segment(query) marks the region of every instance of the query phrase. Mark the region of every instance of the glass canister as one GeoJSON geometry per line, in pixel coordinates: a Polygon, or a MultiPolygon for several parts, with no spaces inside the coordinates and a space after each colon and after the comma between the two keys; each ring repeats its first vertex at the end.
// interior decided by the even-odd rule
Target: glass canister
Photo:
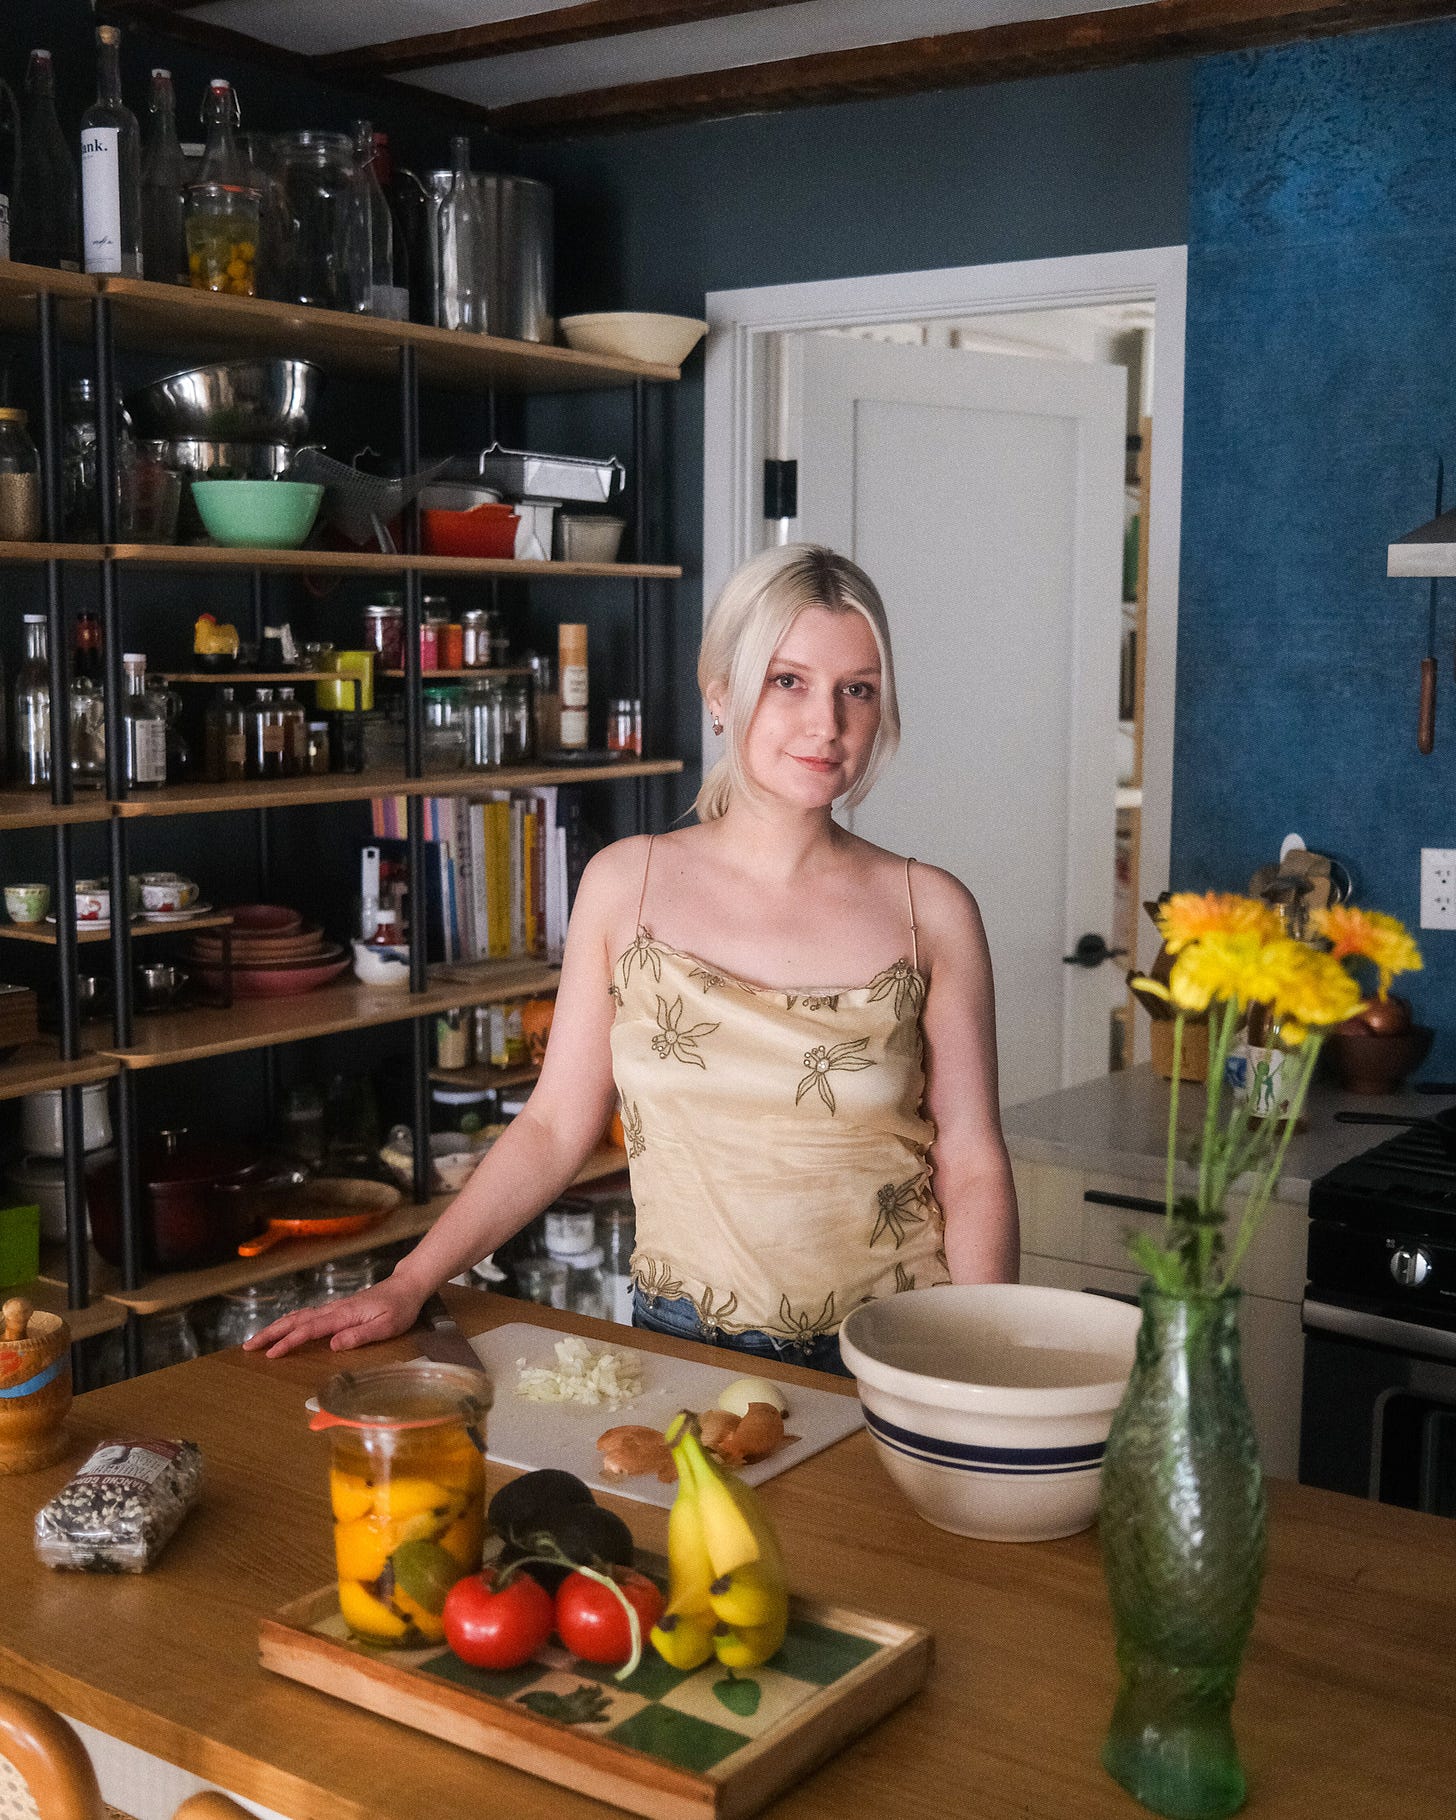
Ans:
{"type": "Polygon", "coordinates": [[[24,410],[4,406],[0,411],[0,541],[34,541],[39,537],[41,524],[39,458],[26,428],[27,418],[24,410]]]}
{"type": "Polygon", "coordinates": [[[225,294],[253,296],[257,290],[257,253],[260,234],[260,199],[257,191],[236,183],[208,182],[191,185],[187,190],[185,230],[190,288],[225,294]]]}
{"type": "Polygon", "coordinates": [[[376,664],[380,669],[398,671],[404,669],[404,611],[398,595],[389,594],[365,606],[365,647],[374,650],[376,664]]]}
{"type": "Polygon", "coordinates": [[[459,688],[449,685],[424,688],[423,762],[427,769],[459,769],[464,766],[466,755],[466,732],[459,688]]]}
{"type": "Polygon", "coordinates": [[[469,769],[484,770],[498,767],[503,763],[504,743],[504,702],[500,685],[493,681],[481,681],[467,686],[462,692],[462,712],[465,728],[465,763],[469,769]]]}
{"type": "Polygon", "coordinates": [[[352,1633],[374,1645],[414,1647],[443,1638],[441,1611],[450,1585],[480,1564],[484,1533],[485,1423],[491,1395],[488,1378],[464,1367],[418,1361],[358,1368],[338,1374],[323,1388],[311,1428],[330,1431],[330,1486],[341,1614],[352,1633]]]}
{"type": "Polygon", "coordinates": [[[305,1280],[304,1299],[311,1306],[357,1294],[379,1282],[387,1272],[381,1257],[375,1253],[364,1254],[327,1261],[308,1274],[305,1280]]]}
{"type": "Polygon", "coordinates": [[[281,288],[288,301],[334,309],[353,310],[360,285],[360,261],[356,220],[353,148],[345,134],[303,131],[277,135],[273,141],[277,173],[290,223],[281,288]]]}
{"type": "Polygon", "coordinates": [[[534,728],[529,683],[523,679],[511,679],[501,684],[502,716],[502,759],[505,764],[526,763],[534,755],[534,728]]]}
{"type": "Polygon", "coordinates": [[[260,1332],[274,1320],[298,1308],[302,1303],[297,1276],[246,1286],[239,1291],[222,1295],[213,1326],[213,1342],[216,1350],[238,1345],[260,1332]]]}

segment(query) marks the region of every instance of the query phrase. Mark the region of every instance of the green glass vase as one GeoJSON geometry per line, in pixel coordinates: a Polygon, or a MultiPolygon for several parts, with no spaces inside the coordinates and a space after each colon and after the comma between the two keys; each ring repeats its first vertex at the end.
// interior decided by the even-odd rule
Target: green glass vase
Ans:
{"type": "Polygon", "coordinates": [[[1265,1500],[1252,1420],[1239,1369],[1238,1292],[1184,1298],[1166,1295],[1145,1284],[1135,1363],[1124,1399],[1114,1418],[1102,1469],[1099,1528],[1114,1617],[1121,1685],[1102,1755],[1103,1766],[1140,1804],[1170,1820],[1217,1820],[1242,1806],[1246,1786],[1229,1721],[1239,1667],[1258,1599],[1265,1554],[1265,1500]]]}

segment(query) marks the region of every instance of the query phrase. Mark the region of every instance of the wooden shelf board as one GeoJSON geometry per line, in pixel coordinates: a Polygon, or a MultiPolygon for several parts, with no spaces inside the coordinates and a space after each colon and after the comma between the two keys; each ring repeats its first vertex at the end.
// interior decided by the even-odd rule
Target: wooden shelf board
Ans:
{"type": "MultiPolygon", "coordinates": [[[[36,1309],[60,1315],[66,1320],[73,1343],[123,1326],[127,1317],[127,1308],[117,1301],[104,1295],[95,1295],[86,1308],[74,1309],[67,1305],[67,1287],[63,1276],[57,1278],[43,1274],[32,1283],[3,1291],[5,1297],[14,1294],[24,1296],[36,1309]]],[[[43,1273],[50,1260],[43,1261],[43,1273]]]]}
{"type": "Polygon", "coordinates": [[[582,1186],[627,1171],[628,1165],[625,1151],[612,1144],[605,1144],[598,1147],[573,1179],[573,1186],[582,1186]]]}
{"type": "MultiPolygon", "coordinates": [[[[132,922],[130,931],[132,940],[190,933],[200,929],[230,927],[233,921],[232,913],[212,913],[190,918],[183,922],[161,923],[139,920],[132,922]]],[[[52,946],[58,942],[54,926],[20,926],[5,924],[0,926],[0,938],[11,939],[52,946]]],[[[82,943],[110,943],[111,935],[110,928],[96,929],[80,927],[77,931],[77,940],[82,943]]]]}
{"type": "Polygon", "coordinates": [[[676,381],[680,375],[676,367],[581,353],[568,348],[510,340],[254,298],[229,297],[143,280],[108,277],[101,284],[114,305],[115,332],[121,344],[153,350],[199,340],[223,342],[232,356],[255,350],[318,360],[332,368],[370,374],[393,373],[401,345],[415,347],[421,382],[528,392],[566,391],[627,385],[636,379],[676,381]]]}
{"type": "Polygon", "coordinates": [[[55,1041],[40,1039],[24,1045],[7,1061],[0,1063],[0,1100],[17,1097],[40,1090],[87,1084],[112,1078],[118,1071],[116,1060],[105,1051],[88,1053],[73,1062],[62,1062],[55,1041]]]}
{"type": "Polygon", "coordinates": [[[230,1008],[210,1007],[148,1016],[131,1048],[102,1050],[130,1070],[141,1070],[261,1048],[410,1019],[454,1007],[554,992],[560,973],[537,962],[499,962],[469,971],[459,967],[435,971],[430,985],[419,995],[389,987],[368,986],[347,977],[311,992],[283,998],[238,1000],[230,1008]]]}
{"type": "MultiPolygon", "coordinates": [[[[534,673],[529,666],[497,666],[450,669],[422,670],[422,680],[425,686],[436,680],[487,680],[530,676],[534,673]]],[[[406,673],[400,669],[389,669],[376,672],[376,678],[381,677],[391,680],[403,680],[406,673]]]]}
{"type": "Polygon", "coordinates": [[[43,791],[17,790],[0,790],[0,831],[72,824],[103,822],[110,819],[111,805],[104,795],[89,792],[67,805],[55,805],[43,791]]]}
{"type": "Polygon", "coordinates": [[[361,801],[390,796],[480,796],[497,789],[526,788],[678,774],[683,768],[681,759],[641,761],[634,760],[587,766],[515,766],[483,771],[452,771],[411,779],[400,768],[379,768],[355,774],[333,773],[267,782],[203,783],[165,786],[128,799],[118,810],[126,817],[157,817],[295,806],[318,802],[361,801]]]}
{"type": "MultiPolygon", "coordinates": [[[[140,568],[225,570],[231,568],[307,573],[404,574],[411,571],[449,576],[671,580],[681,578],[681,566],[666,564],[556,562],[499,558],[390,554],[358,550],[227,548],[205,545],[117,544],[106,547],[116,563],[140,568]]],[[[81,548],[77,546],[11,546],[11,550],[40,549],[48,551],[81,548]]],[[[107,551],[93,545],[90,560],[97,560],[107,551]]]]}
{"type": "Polygon", "coordinates": [[[322,671],[286,670],[273,672],[247,671],[229,671],[163,672],[149,673],[168,683],[215,685],[239,685],[298,684],[339,681],[339,672],[322,671]]]}
{"type": "Polygon", "coordinates": [[[513,1067],[499,1068],[486,1064],[473,1064],[457,1069],[431,1068],[430,1080],[437,1084],[465,1089],[495,1090],[532,1083],[539,1078],[540,1070],[538,1064],[528,1063],[513,1067]]]}
{"type": "Polygon", "coordinates": [[[107,552],[104,545],[61,542],[50,543],[44,542],[0,541],[0,563],[39,563],[53,560],[72,563],[99,563],[107,552]]]}

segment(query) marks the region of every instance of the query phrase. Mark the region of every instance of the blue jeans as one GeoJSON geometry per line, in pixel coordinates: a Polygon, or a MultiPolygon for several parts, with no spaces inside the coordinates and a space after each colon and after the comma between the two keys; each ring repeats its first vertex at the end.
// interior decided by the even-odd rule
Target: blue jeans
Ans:
{"type": "Polygon", "coordinates": [[[633,1326],[712,1346],[847,1377],[852,1376],[841,1359],[837,1334],[824,1334],[802,1341],[785,1339],[756,1330],[733,1334],[705,1329],[694,1303],[688,1298],[650,1297],[639,1288],[634,1290],[633,1326]]]}

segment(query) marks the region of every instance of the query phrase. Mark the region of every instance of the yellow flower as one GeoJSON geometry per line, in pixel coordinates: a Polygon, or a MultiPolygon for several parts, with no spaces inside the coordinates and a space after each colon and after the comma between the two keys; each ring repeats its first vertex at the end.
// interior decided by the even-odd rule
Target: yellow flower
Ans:
{"type": "Polygon", "coordinates": [[[1303,1027],[1328,1028],[1354,1016],[1362,1006],[1362,994],[1357,983],[1334,956],[1289,939],[1267,945],[1264,962],[1270,989],[1265,999],[1280,1027],[1280,1041],[1297,1045],[1303,1036],[1303,1027]]]}
{"type": "Polygon", "coordinates": [[[1229,893],[1179,893],[1172,895],[1159,909],[1158,924],[1169,952],[1176,955],[1190,945],[1214,937],[1250,936],[1265,940],[1275,938],[1281,931],[1280,919],[1270,906],[1261,901],[1229,893]]]}
{"type": "Polygon", "coordinates": [[[1266,944],[1252,933],[1229,934],[1211,933],[1190,942],[1174,962],[1169,981],[1169,995],[1177,1008],[1190,1013],[1204,1013],[1213,1000],[1234,1000],[1243,1005],[1266,1000],[1271,981],[1265,961],[1266,944]]]}
{"type": "Polygon", "coordinates": [[[1331,943],[1331,956],[1337,961],[1350,957],[1367,959],[1378,968],[1380,997],[1384,998],[1396,973],[1423,969],[1423,961],[1415,942],[1398,919],[1383,913],[1344,906],[1334,906],[1311,913],[1311,922],[1315,931],[1331,943]]]}

